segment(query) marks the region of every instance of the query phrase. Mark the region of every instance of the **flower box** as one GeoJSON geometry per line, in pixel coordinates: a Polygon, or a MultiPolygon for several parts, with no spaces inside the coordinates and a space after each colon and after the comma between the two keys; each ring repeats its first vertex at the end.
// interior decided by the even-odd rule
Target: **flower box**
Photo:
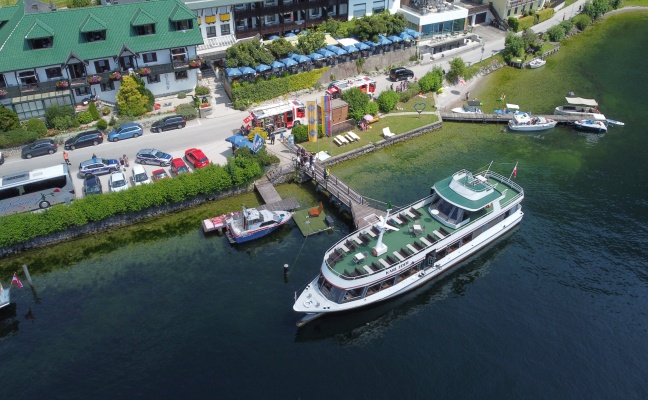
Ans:
{"type": "Polygon", "coordinates": [[[56,88],[63,89],[68,88],[69,86],[69,82],[66,80],[60,80],[55,83],[56,87],[56,88]]]}
{"type": "Polygon", "coordinates": [[[96,84],[100,83],[102,79],[101,76],[97,75],[93,75],[89,77],[88,78],[88,83],[92,84],[96,84]]]}
{"type": "Polygon", "coordinates": [[[116,81],[116,80],[120,80],[122,76],[120,72],[116,71],[109,74],[109,78],[116,81]]]}
{"type": "Polygon", "coordinates": [[[212,106],[208,103],[202,103],[200,107],[203,108],[208,108],[212,106]]]}
{"type": "Polygon", "coordinates": [[[146,76],[150,74],[151,72],[150,68],[144,67],[143,67],[139,69],[139,74],[142,76],[146,76]]]}
{"type": "Polygon", "coordinates": [[[202,60],[190,60],[189,62],[189,66],[192,68],[199,68],[202,64],[202,60]]]}
{"type": "Polygon", "coordinates": [[[6,95],[7,95],[8,92],[2,89],[0,89],[0,97],[2,97],[6,95]]]}

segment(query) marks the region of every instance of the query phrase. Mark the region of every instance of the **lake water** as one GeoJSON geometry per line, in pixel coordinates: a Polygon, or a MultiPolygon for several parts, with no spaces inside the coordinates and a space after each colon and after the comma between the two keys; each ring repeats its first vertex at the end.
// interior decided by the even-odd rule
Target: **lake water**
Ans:
{"type": "MultiPolygon", "coordinates": [[[[626,127],[612,128],[605,136],[583,135],[564,127],[539,135],[504,134],[500,125],[446,124],[442,130],[332,169],[367,197],[404,205],[427,194],[432,183],[461,168],[478,170],[494,160],[493,169],[508,175],[519,160],[517,181],[525,188],[524,217],[520,227],[446,277],[389,303],[355,313],[319,319],[302,329],[294,327],[299,316],[292,311],[293,295],[317,273],[324,251],[349,231],[348,221],[330,208],[337,222],[334,232],[305,238],[291,225],[265,239],[233,248],[223,237],[202,235],[199,219],[254,200],[253,195],[167,217],[152,224],[116,231],[1,261],[4,277],[28,263],[37,288],[11,289],[17,315],[4,315],[0,329],[2,399],[215,398],[239,399],[412,398],[647,398],[648,340],[648,232],[648,181],[643,170],[648,155],[646,134],[648,98],[648,41],[648,13],[615,17],[568,44],[570,63],[580,66],[573,73],[595,80],[595,86],[572,88],[598,99],[606,116],[626,122],[626,127]],[[281,269],[285,262],[292,266],[287,283],[281,269]],[[597,42],[595,48],[587,48],[585,40],[597,42]],[[30,307],[34,318],[24,318],[30,307]]],[[[302,203],[316,201],[304,188],[288,185],[280,187],[282,195],[297,195],[302,203]]]]}

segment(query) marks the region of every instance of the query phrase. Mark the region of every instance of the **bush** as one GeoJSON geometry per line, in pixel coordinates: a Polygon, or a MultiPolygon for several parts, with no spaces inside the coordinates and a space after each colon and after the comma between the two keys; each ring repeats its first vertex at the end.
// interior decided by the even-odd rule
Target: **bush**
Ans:
{"type": "Polygon", "coordinates": [[[100,116],[99,112],[94,102],[90,102],[88,110],[91,116],[93,121],[99,120],[100,116]]]}
{"type": "Polygon", "coordinates": [[[0,148],[5,148],[14,147],[28,143],[33,141],[39,138],[40,136],[38,133],[20,128],[18,129],[12,130],[0,133],[0,148]]]}
{"type": "Polygon", "coordinates": [[[535,19],[532,15],[527,17],[519,18],[518,31],[523,31],[523,30],[531,28],[535,23],[535,19]]]}
{"type": "Polygon", "coordinates": [[[369,99],[366,93],[364,93],[357,88],[353,88],[342,93],[342,99],[349,104],[349,117],[357,121],[361,120],[365,113],[365,109],[367,104],[369,103],[369,99]]]}
{"type": "Polygon", "coordinates": [[[292,134],[294,135],[295,139],[295,143],[300,143],[308,141],[308,127],[305,125],[299,125],[292,128],[292,134]]]}
{"type": "Polygon", "coordinates": [[[388,112],[394,109],[399,99],[399,94],[392,90],[387,90],[380,93],[378,97],[377,102],[379,109],[383,112],[388,112]]]}
{"type": "Polygon", "coordinates": [[[111,113],[111,109],[108,107],[103,107],[102,110],[102,114],[103,116],[107,116],[111,113]]]}
{"type": "Polygon", "coordinates": [[[507,21],[509,26],[513,32],[517,32],[519,27],[519,22],[517,18],[515,17],[509,17],[507,21]]]}
{"type": "Polygon", "coordinates": [[[580,14],[573,18],[574,25],[581,31],[585,30],[587,26],[591,24],[592,20],[591,19],[588,15],[584,14],[580,14]]]}
{"type": "Polygon", "coordinates": [[[88,124],[93,121],[93,118],[90,112],[88,111],[83,111],[77,115],[77,119],[80,124],[88,124]]]}
{"type": "Polygon", "coordinates": [[[267,132],[260,127],[257,126],[252,129],[251,130],[247,136],[247,138],[251,141],[253,141],[255,136],[258,135],[264,139],[265,141],[268,137],[268,132],[267,132]]]}
{"type": "Polygon", "coordinates": [[[180,99],[184,99],[188,96],[185,94],[187,93],[182,92],[178,93],[177,98],[180,99]]]}
{"type": "Polygon", "coordinates": [[[22,126],[24,130],[36,133],[40,137],[44,136],[47,132],[47,128],[45,124],[41,119],[37,118],[30,118],[27,122],[23,123],[22,126]]]}
{"type": "MultiPolygon", "coordinates": [[[[75,111],[73,107],[68,105],[65,106],[53,105],[46,109],[45,114],[45,121],[48,128],[55,128],[54,120],[58,117],[69,117],[70,121],[75,120],[75,111]]],[[[74,125],[72,122],[68,127],[62,128],[65,129],[74,125]]]]}
{"type": "Polygon", "coordinates": [[[66,5],[68,9],[75,8],[87,7],[91,4],[91,0],[67,0],[66,5]]]}
{"type": "Polygon", "coordinates": [[[71,117],[67,115],[61,115],[54,118],[52,122],[53,124],[53,128],[61,131],[80,126],[80,124],[76,117],[71,117]]]}
{"type": "Polygon", "coordinates": [[[450,71],[446,74],[446,78],[449,82],[453,83],[457,82],[459,78],[465,76],[466,70],[466,66],[464,61],[461,58],[457,57],[450,61],[450,71]]]}
{"type": "Polygon", "coordinates": [[[18,129],[20,128],[20,121],[18,115],[12,110],[3,106],[0,106],[0,132],[3,132],[18,129]]]}
{"type": "Polygon", "coordinates": [[[176,113],[182,116],[187,120],[191,120],[196,118],[198,113],[193,104],[194,103],[183,103],[185,104],[181,104],[176,107],[176,113]]]}
{"type": "Polygon", "coordinates": [[[536,16],[538,23],[545,21],[552,17],[554,14],[554,9],[552,8],[547,8],[536,12],[536,16]]]}
{"type": "Polygon", "coordinates": [[[367,114],[374,116],[378,114],[379,108],[378,104],[377,103],[372,101],[373,102],[369,102],[365,107],[364,112],[365,116],[367,114]]]}
{"type": "Polygon", "coordinates": [[[427,73],[418,81],[421,91],[426,93],[431,91],[436,92],[441,86],[441,75],[434,71],[432,71],[427,73]]]}
{"type": "Polygon", "coordinates": [[[96,127],[97,129],[102,130],[102,131],[107,129],[108,125],[108,123],[103,119],[101,119],[97,122],[96,127]]]}
{"type": "Polygon", "coordinates": [[[197,85],[195,89],[195,94],[198,96],[204,96],[210,94],[210,90],[209,87],[205,86],[197,85]]]}
{"type": "Polygon", "coordinates": [[[108,125],[112,127],[113,126],[116,124],[116,121],[113,115],[108,123],[108,125]]]}
{"type": "Polygon", "coordinates": [[[564,28],[560,25],[556,25],[548,29],[547,33],[550,40],[550,41],[557,42],[561,41],[564,38],[565,34],[564,28]]]}
{"type": "Polygon", "coordinates": [[[574,24],[572,20],[565,20],[560,23],[560,27],[561,25],[566,35],[570,34],[573,28],[574,24]]]}

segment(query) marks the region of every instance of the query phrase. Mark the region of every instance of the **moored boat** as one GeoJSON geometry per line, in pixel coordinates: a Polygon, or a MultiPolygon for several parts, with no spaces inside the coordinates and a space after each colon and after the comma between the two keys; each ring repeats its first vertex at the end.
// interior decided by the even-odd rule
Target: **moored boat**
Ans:
{"type": "Polygon", "coordinates": [[[559,106],[555,108],[554,114],[559,115],[566,115],[589,119],[602,120],[606,119],[604,115],[599,112],[598,107],[598,103],[593,99],[586,99],[578,97],[565,97],[567,105],[559,106]]]}
{"type": "Polygon", "coordinates": [[[476,100],[472,101],[467,101],[465,105],[461,107],[454,108],[451,110],[453,113],[468,114],[483,114],[482,110],[479,108],[482,104],[480,101],[476,100]]]}
{"type": "Polygon", "coordinates": [[[10,290],[8,289],[4,289],[1,283],[0,284],[0,309],[1,309],[9,305],[10,305],[10,290]]]}
{"type": "Polygon", "coordinates": [[[231,243],[242,243],[263,237],[277,229],[292,219],[292,213],[289,211],[272,211],[264,209],[248,208],[243,207],[242,212],[230,213],[225,216],[225,224],[227,228],[226,235],[231,243]]]}
{"type": "Polygon", "coordinates": [[[540,116],[531,116],[529,113],[519,112],[514,114],[512,119],[508,123],[509,129],[516,131],[540,131],[550,129],[556,127],[557,121],[540,116]]]}
{"type": "Polygon", "coordinates": [[[494,172],[489,169],[475,174],[464,169],[434,184],[430,195],[396,211],[391,216],[388,208],[386,218],[377,218],[375,223],[349,234],[325,252],[319,275],[310,282],[296,299],[292,309],[305,314],[298,327],[324,314],[351,310],[387,300],[416,288],[448,271],[465,259],[481,250],[518,224],[523,216],[521,205],[524,195],[523,189],[510,179],[494,172]]]}
{"type": "Polygon", "coordinates": [[[546,60],[544,60],[540,58],[534,58],[534,59],[530,61],[528,65],[530,69],[535,69],[543,66],[546,64],[546,60]]]}
{"type": "Polygon", "coordinates": [[[591,132],[603,133],[607,132],[607,126],[605,121],[595,120],[579,120],[574,123],[575,128],[582,131],[591,132]]]}

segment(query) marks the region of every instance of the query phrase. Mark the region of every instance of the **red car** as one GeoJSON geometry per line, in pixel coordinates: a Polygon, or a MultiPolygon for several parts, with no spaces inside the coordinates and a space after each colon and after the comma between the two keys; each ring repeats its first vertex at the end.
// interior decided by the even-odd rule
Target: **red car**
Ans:
{"type": "Polygon", "coordinates": [[[154,181],[158,181],[165,178],[170,178],[164,169],[159,169],[152,172],[152,177],[154,181]]]}
{"type": "Polygon", "coordinates": [[[203,152],[199,149],[195,148],[192,148],[185,151],[185,157],[188,163],[190,163],[195,169],[202,168],[208,166],[210,162],[203,152]]]}
{"type": "Polygon", "coordinates": [[[188,173],[190,172],[187,166],[181,158],[176,158],[171,161],[170,171],[172,176],[177,176],[181,174],[188,173]]]}

